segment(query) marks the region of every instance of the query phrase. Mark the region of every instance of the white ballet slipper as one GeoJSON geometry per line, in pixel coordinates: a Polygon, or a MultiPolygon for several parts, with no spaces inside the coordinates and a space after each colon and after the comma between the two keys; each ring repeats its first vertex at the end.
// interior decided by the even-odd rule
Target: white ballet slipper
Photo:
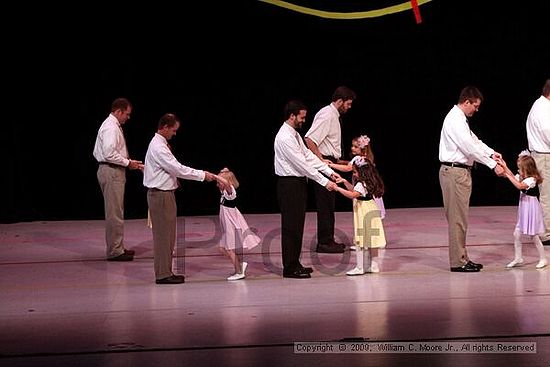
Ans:
{"type": "Polygon", "coordinates": [[[361,275],[365,274],[365,270],[361,267],[355,267],[355,268],[345,273],[348,275],[351,276],[361,275]]]}
{"type": "Polygon", "coordinates": [[[228,281],[231,281],[243,279],[245,278],[245,275],[241,273],[236,273],[227,278],[228,281]]]}
{"type": "Polygon", "coordinates": [[[546,258],[542,259],[537,263],[536,268],[539,269],[546,267],[548,264],[547,260],[545,259],[546,258]]]}
{"type": "Polygon", "coordinates": [[[520,265],[523,264],[523,259],[521,258],[517,259],[515,259],[506,265],[506,268],[512,268],[520,265]]]}
{"type": "Polygon", "coordinates": [[[379,273],[380,271],[378,264],[373,259],[371,262],[371,265],[369,269],[367,269],[367,272],[372,273],[379,273]]]}

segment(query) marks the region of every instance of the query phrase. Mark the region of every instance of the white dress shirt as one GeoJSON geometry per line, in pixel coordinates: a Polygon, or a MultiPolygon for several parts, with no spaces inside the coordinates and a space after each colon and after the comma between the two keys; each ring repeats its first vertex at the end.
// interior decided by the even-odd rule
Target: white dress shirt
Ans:
{"type": "Polygon", "coordinates": [[[550,153],[550,100],[544,96],[540,96],[533,104],[527,118],[526,127],[529,150],[541,153],[550,153]]]}
{"type": "Polygon", "coordinates": [[[161,135],[156,132],[149,145],[145,159],[144,176],[143,183],[146,188],[155,188],[161,190],[175,190],[178,186],[177,177],[190,180],[201,181],[205,180],[205,172],[201,170],[197,170],[183,165],[179,163],[172,153],[168,145],[167,140],[161,135]]]}
{"type": "Polygon", "coordinates": [[[475,161],[482,163],[492,169],[496,168],[497,162],[490,157],[495,151],[483,143],[470,129],[464,112],[456,105],[449,111],[444,120],[441,132],[439,148],[439,160],[442,162],[460,163],[472,166],[475,161]]]}
{"type": "Polygon", "coordinates": [[[95,159],[99,162],[105,162],[127,167],[129,164],[128,153],[125,140],[120,123],[114,115],[110,114],[109,115],[102,124],[98,132],[93,152],[95,159]]]}
{"type": "Polygon", "coordinates": [[[274,150],[275,154],[274,161],[274,166],[276,175],[283,176],[308,177],[325,187],[329,180],[319,172],[321,172],[328,176],[332,175],[334,172],[329,166],[322,161],[306,147],[302,139],[294,128],[285,122],[282,125],[276,136],[274,143],[274,150]]]}
{"type": "Polygon", "coordinates": [[[335,106],[331,102],[331,104],[322,108],[315,116],[312,125],[305,135],[308,138],[315,142],[321,154],[325,156],[331,156],[338,159],[342,156],[341,151],[341,127],[339,118],[340,114],[335,106]]]}

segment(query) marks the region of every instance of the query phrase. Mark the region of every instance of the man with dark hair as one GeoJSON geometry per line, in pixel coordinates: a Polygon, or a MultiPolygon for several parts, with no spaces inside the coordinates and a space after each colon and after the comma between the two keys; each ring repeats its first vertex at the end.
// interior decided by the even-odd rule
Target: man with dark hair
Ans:
{"type": "Polygon", "coordinates": [[[324,190],[335,190],[336,184],[323,175],[330,176],[333,180],[340,177],[326,163],[321,160],[308,149],[297,131],[305,121],[307,109],[301,101],[293,100],[287,103],[284,110],[284,122],[277,133],[274,143],[274,169],[277,176],[277,196],[281,214],[281,241],[283,268],[283,277],[303,279],[311,277],[312,268],[301,265],[300,260],[307,202],[307,177],[315,182],[324,190]]]}
{"type": "Polygon", "coordinates": [[[134,250],[124,249],[124,196],[126,177],[126,169],[144,169],[141,161],[129,159],[126,143],[123,133],[122,127],[130,118],[132,107],[131,103],[125,98],[117,98],[112,102],[111,112],[102,124],[98,132],[93,152],[95,158],[99,164],[97,175],[104,199],[105,222],[106,254],[108,261],[133,261],[134,250]]]}
{"type": "MultiPolygon", "coordinates": [[[[305,140],[308,147],[318,158],[326,162],[338,163],[342,155],[341,142],[341,115],[346,113],[352,106],[353,101],[356,99],[356,93],[346,86],[339,86],[333,94],[330,104],[318,111],[314,118],[312,125],[305,135],[305,140]]],[[[317,211],[317,246],[316,251],[320,253],[344,253],[345,245],[336,242],[334,237],[335,221],[335,204],[336,196],[334,191],[328,191],[318,185],[314,185],[314,189],[317,211]]]]}
{"type": "Polygon", "coordinates": [[[154,249],[154,267],[156,284],[177,284],[184,283],[185,279],[183,275],[175,275],[172,271],[172,260],[176,237],[177,208],[174,191],[178,186],[177,178],[199,181],[211,181],[215,179],[215,175],[206,171],[194,169],[183,165],[176,160],[167,142],[176,134],[180,126],[180,120],[175,114],[167,113],[160,118],[158,125],[158,129],[150,143],[146,154],[143,185],[148,188],[147,199],[151,217],[154,249]]]}
{"type": "Polygon", "coordinates": [[[479,272],[483,265],[471,261],[466,250],[466,236],[468,225],[468,217],[469,205],[472,188],[471,168],[475,161],[481,163],[494,170],[497,175],[502,175],[505,170],[494,161],[502,156],[485,144],[469,129],[468,118],[472,117],[478,110],[483,100],[482,94],[476,87],[468,86],[461,91],[457,104],[449,111],[444,120],[441,132],[439,147],[439,159],[441,163],[439,177],[446,217],[448,224],[448,232],[450,271],[455,272],[479,272]]]}

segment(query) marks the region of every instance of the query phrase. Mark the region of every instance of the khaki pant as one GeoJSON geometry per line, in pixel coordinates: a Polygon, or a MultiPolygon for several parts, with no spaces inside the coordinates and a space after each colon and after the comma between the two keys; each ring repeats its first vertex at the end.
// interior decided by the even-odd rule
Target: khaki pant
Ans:
{"type": "Polygon", "coordinates": [[[173,275],[172,270],[172,256],[176,240],[177,209],[174,191],[162,191],[149,189],[147,195],[147,200],[151,217],[153,238],[154,250],[154,266],[155,278],[159,280],[173,275]]]}
{"type": "Polygon", "coordinates": [[[124,167],[115,167],[107,165],[99,165],[97,176],[99,184],[101,188],[104,200],[105,226],[106,254],[107,258],[112,258],[120,255],[124,253],[124,197],[126,178],[126,171],[124,167]]]}
{"type": "Polygon", "coordinates": [[[448,223],[448,234],[449,256],[450,267],[459,267],[465,265],[469,260],[466,248],[466,235],[468,227],[468,220],[469,204],[472,188],[472,184],[471,171],[468,169],[441,165],[439,173],[439,178],[442,194],[446,218],[448,223]]]}
{"type": "Polygon", "coordinates": [[[543,179],[543,183],[539,184],[540,198],[539,198],[543,211],[543,215],[545,227],[546,232],[539,237],[543,241],[550,240],[550,153],[544,154],[540,153],[532,152],[532,156],[543,179]]]}

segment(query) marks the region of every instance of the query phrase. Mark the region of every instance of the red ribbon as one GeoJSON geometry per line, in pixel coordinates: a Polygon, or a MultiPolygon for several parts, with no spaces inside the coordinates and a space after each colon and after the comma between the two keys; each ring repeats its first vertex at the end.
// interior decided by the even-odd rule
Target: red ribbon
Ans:
{"type": "Polygon", "coordinates": [[[422,21],[420,12],[417,0],[411,0],[411,4],[415,17],[417,25],[418,23],[419,25],[422,21]]]}

